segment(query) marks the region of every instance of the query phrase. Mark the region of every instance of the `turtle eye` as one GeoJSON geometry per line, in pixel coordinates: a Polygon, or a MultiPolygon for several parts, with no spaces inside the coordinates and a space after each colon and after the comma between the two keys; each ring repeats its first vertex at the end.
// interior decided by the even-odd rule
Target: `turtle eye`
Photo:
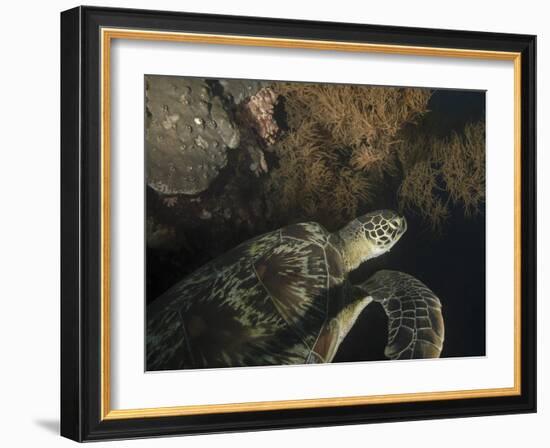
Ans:
{"type": "Polygon", "coordinates": [[[401,225],[401,220],[398,218],[394,218],[389,221],[389,224],[392,229],[398,229],[401,225]]]}

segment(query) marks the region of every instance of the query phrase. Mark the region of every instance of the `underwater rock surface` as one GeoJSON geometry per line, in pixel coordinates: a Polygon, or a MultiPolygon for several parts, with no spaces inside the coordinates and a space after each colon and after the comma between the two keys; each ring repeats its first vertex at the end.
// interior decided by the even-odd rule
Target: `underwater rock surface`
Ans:
{"type": "Polygon", "coordinates": [[[262,88],[270,85],[270,82],[250,80],[228,79],[220,79],[219,83],[223,88],[223,92],[227,99],[234,102],[237,106],[240,104],[246,99],[257,94],[256,93],[262,88]]]}
{"type": "Polygon", "coordinates": [[[209,85],[202,79],[173,77],[169,76],[148,76],[146,80],[146,164],[148,185],[159,193],[168,194],[196,194],[206,190],[222,168],[227,164],[227,149],[238,147],[240,140],[240,133],[231,116],[224,106],[222,99],[213,93],[209,85]]]}

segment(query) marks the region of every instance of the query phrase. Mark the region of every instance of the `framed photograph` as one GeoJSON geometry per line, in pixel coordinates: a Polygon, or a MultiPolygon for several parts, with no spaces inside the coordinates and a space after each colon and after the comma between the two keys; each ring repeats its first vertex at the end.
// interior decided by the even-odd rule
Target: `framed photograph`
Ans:
{"type": "Polygon", "coordinates": [[[532,412],[536,410],[536,357],[535,36],[87,7],[80,7],[61,13],[62,326],[61,333],[61,434],[78,441],[532,412]]]}

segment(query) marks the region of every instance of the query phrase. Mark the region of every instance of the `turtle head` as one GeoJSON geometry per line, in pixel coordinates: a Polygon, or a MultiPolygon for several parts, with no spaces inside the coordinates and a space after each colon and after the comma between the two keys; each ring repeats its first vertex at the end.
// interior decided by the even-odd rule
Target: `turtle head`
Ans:
{"type": "Polygon", "coordinates": [[[342,255],[348,272],[356,268],[363,262],[367,260],[381,255],[390,250],[407,230],[407,223],[405,217],[391,210],[379,210],[361,216],[353,220],[338,232],[338,234],[342,247],[342,255]]]}

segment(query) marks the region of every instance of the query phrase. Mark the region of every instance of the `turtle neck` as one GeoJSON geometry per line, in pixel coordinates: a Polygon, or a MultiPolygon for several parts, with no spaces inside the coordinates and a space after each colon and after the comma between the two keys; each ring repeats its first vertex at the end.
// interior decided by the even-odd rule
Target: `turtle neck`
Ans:
{"type": "Polygon", "coordinates": [[[352,271],[369,259],[379,255],[378,250],[373,242],[369,241],[359,229],[356,229],[348,225],[335,234],[334,243],[338,248],[342,256],[346,273],[348,273],[352,271]]]}

